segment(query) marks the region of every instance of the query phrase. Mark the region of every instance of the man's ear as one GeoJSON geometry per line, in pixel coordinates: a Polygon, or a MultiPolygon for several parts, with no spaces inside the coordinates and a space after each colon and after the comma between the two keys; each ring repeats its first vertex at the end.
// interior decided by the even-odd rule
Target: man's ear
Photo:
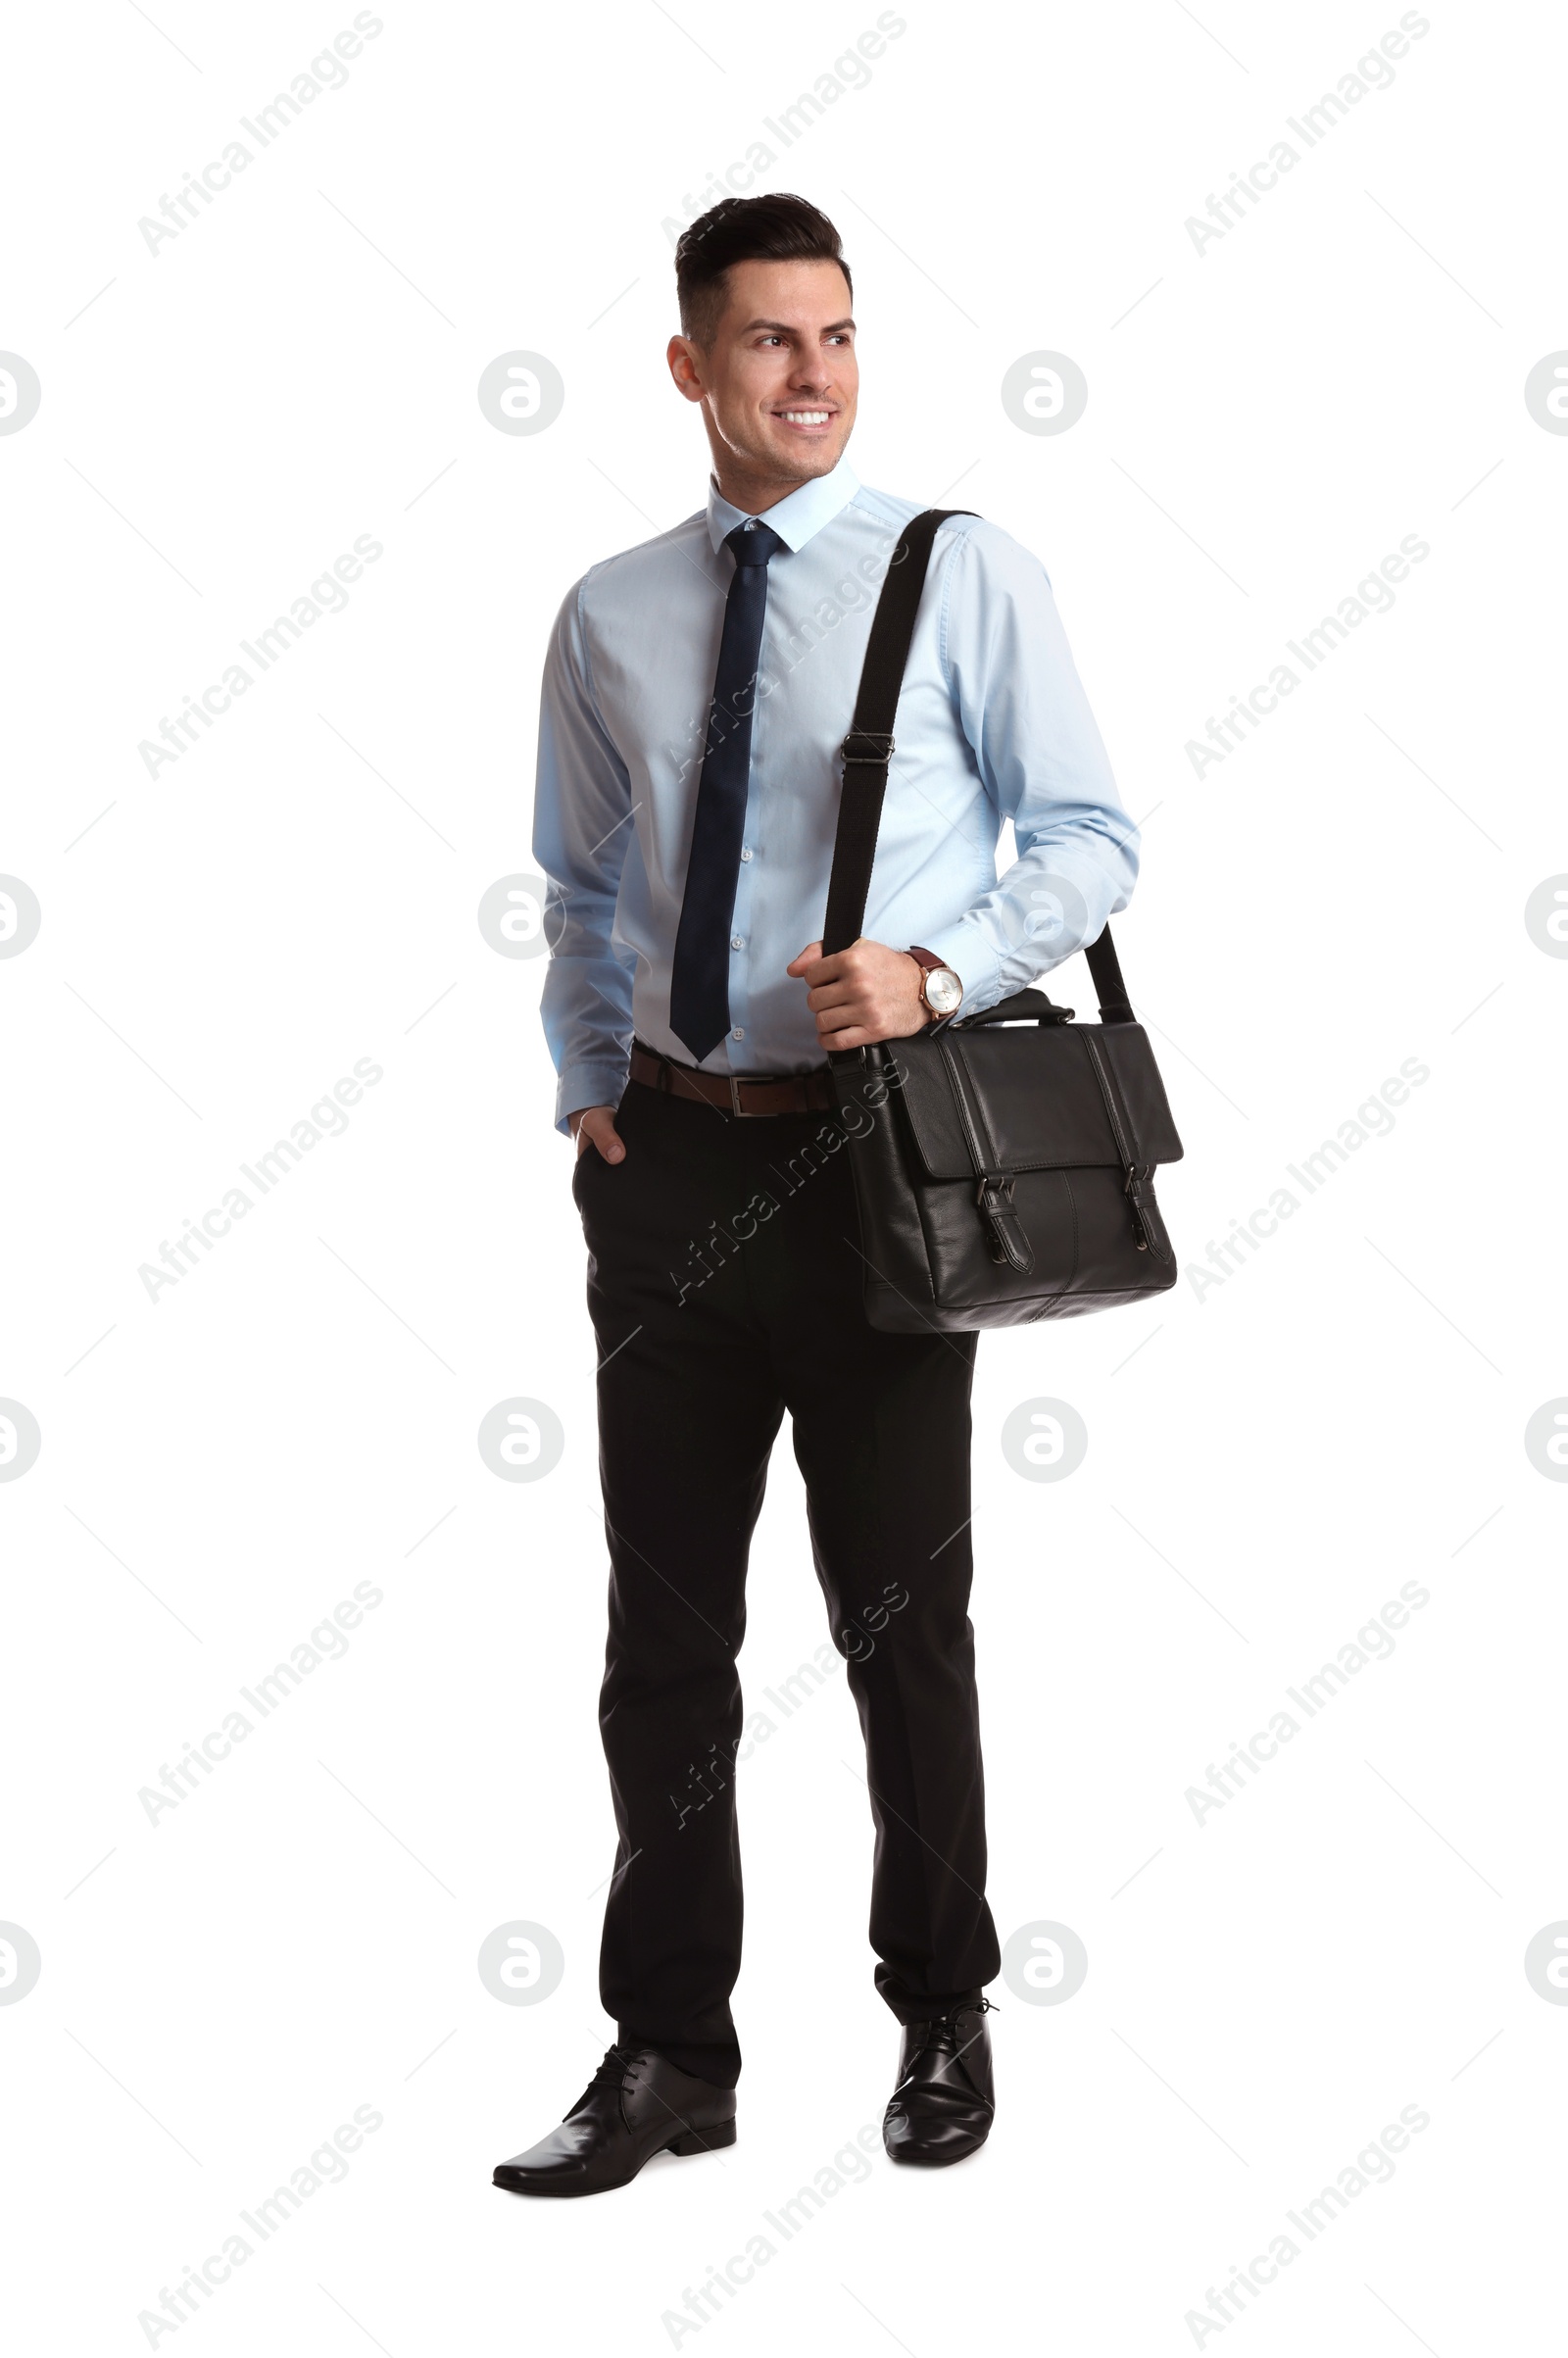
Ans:
{"type": "Polygon", "coordinates": [[[666,352],[666,361],[676,387],[687,400],[695,403],[703,400],[706,392],[700,374],[701,361],[700,349],[692,340],[682,335],[671,336],[666,352]]]}

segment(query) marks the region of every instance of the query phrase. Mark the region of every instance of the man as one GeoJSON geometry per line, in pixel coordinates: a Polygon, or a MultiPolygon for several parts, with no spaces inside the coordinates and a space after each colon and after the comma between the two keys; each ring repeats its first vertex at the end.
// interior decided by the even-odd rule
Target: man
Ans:
{"type": "MultiPolygon", "coordinates": [[[[992,1005],[1097,936],[1133,888],[1136,851],[1040,565],[997,528],[963,515],[939,528],[897,714],[896,751],[861,940],[824,958],[821,933],[848,730],[877,589],[912,504],[865,490],[845,462],[858,392],[850,272],[831,222],[797,196],[725,201],[687,229],[675,256],[682,331],[667,346],[674,385],[702,413],[713,463],[706,511],[591,570],[565,600],[546,662],[534,852],[552,886],[543,1021],[560,1077],[557,1120],[577,1142],[573,1189],[586,1231],[612,1593],[601,1720],[619,1835],[604,1928],[600,1991],[618,2038],[561,2127],[495,2172],[496,2184],[526,2194],[580,2194],[625,2185],[657,2150],[693,2153],[733,2143],[740,2053],[728,2000],[740,1966],[742,1902],[734,1799],[746,1561],[771,1447],[787,1407],[807,1491],[815,1567],[863,1729],[876,1843],[870,1927],[878,1988],[904,2030],[884,2143],[895,2162],[946,2165],[979,2148],[994,2114],[985,1985],[1001,1962],[989,1908],[970,1595],[969,1407],[975,1337],[876,1332],[865,1319],[852,1178],[825,1057],[992,1005]],[[1011,819],[1018,857],[999,883],[995,856],[1002,819],[1011,819]]],[[[924,341],[904,362],[899,399],[927,419],[939,475],[952,344],[924,341]]],[[[805,1968],[798,2020],[806,2056],[817,1990],[805,1968]]]]}

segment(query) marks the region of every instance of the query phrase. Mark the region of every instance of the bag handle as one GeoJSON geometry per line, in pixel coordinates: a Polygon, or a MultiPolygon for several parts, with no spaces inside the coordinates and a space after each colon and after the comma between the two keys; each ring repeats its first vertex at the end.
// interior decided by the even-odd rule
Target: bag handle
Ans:
{"type": "Polygon", "coordinates": [[[1043,1025],[1066,1023],[1073,1019],[1076,1010],[1054,1002],[1040,989],[1026,988],[969,1016],[958,1016],[950,1028],[956,1031],[972,1030],[984,1026],[1031,1020],[1043,1025]]]}
{"type": "MultiPolygon", "coordinates": [[[[822,937],[825,956],[852,946],[861,933],[891,759],[895,748],[893,729],[907,658],[937,528],[952,517],[976,512],[926,510],[906,524],[893,553],[873,617],[851,727],[842,745],[844,776],[822,937]]],[[[1085,953],[1103,1023],[1136,1021],[1107,926],[1085,953]]]]}

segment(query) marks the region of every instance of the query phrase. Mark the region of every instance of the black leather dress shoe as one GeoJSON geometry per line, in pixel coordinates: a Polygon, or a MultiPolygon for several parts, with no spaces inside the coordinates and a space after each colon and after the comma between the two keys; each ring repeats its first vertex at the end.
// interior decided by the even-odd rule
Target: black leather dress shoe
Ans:
{"type": "Polygon", "coordinates": [[[732,2145],[736,2138],[736,2094],[685,2074],[648,2046],[612,2045],[589,2086],[563,2123],[535,2146],[495,2168],[494,2185],[518,2193],[557,2196],[582,2195],[616,2188],[628,2184],[654,2154],[663,2150],[686,2156],[732,2145]]]}
{"type": "Polygon", "coordinates": [[[942,2167],[964,2158],[984,2144],[994,2119],[994,2093],[990,2038],[985,2016],[992,2008],[989,2000],[979,1996],[940,2018],[904,2027],[898,2083],[883,2119],[884,2148],[895,2162],[942,2167]]]}

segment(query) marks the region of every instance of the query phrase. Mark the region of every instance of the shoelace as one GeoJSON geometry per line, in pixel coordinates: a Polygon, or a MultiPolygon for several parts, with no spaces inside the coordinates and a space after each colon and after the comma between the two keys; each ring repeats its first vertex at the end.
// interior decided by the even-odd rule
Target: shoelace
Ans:
{"type": "Polygon", "coordinates": [[[627,2069],[637,2050],[634,2046],[615,2043],[609,2048],[573,2111],[580,2110],[600,2088],[614,2088],[617,2092],[623,2088],[627,2069]]]}
{"type": "Polygon", "coordinates": [[[944,2055],[958,2057],[973,2041],[973,2034],[959,2045],[957,2028],[958,2016],[1001,2010],[984,1996],[929,2023],[921,2051],[934,2050],[944,2055]]]}

